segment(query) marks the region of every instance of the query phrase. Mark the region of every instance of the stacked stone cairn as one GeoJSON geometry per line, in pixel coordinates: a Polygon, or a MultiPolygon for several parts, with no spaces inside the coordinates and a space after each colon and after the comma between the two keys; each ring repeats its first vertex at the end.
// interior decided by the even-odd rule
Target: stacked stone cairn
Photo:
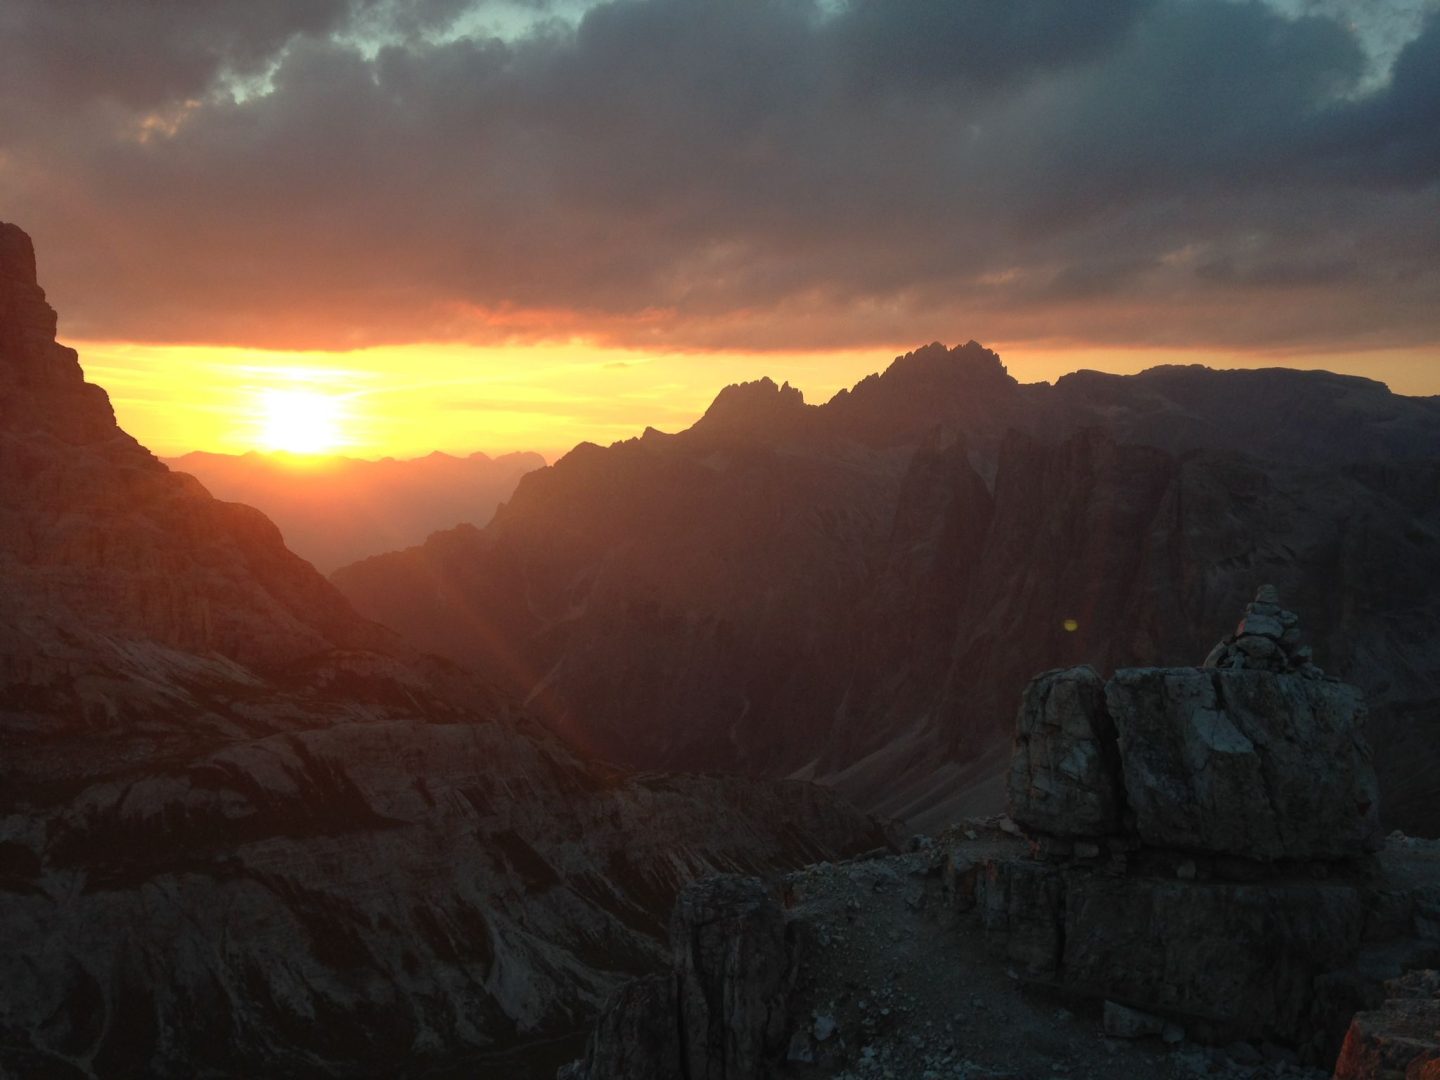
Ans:
{"type": "Polygon", "coordinates": [[[1247,605],[1235,632],[1217,644],[1201,667],[1228,670],[1259,670],[1296,673],[1308,678],[1321,679],[1325,673],[1313,663],[1311,647],[1302,644],[1298,615],[1281,607],[1277,590],[1268,584],[1259,590],[1254,600],[1247,605]]]}

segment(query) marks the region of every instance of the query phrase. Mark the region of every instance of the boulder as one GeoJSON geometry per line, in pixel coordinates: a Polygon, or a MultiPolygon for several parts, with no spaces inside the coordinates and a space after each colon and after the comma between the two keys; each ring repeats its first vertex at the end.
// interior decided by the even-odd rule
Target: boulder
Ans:
{"type": "Polygon", "coordinates": [[[1214,1038],[1257,1038],[1274,1032],[1296,1042],[1306,1034],[1314,982],[1319,974],[1350,965],[1360,946],[1365,913],[1359,891],[1350,885],[1322,883],[1282,884],[1197,883],[1162,879],[1071,873],[1064,880],[1062,982],[1079,994],[1139,1003],[1214,1038]]]}
{"type": "Polygon", "coordinates": [[[1255,860],[1329,860],[1359,857],[1380,842],[1377,783],[1363,729],[1366,708],[1359,690],[1341,683],[1261,670],[1122,669],[1106,687],[1106,704],[1118,731],[1125,795],[1139,838],[1149,846],[1210,852],[1255,860]]]}
{"type": "Polygon", "coordinates": [[[1412,972],[1387,984],[1388,998],[1380,1009],[1358,1013],[1352,1021],[1334,1071],[1334,1080],[1440,1080],[1440,972],[1429,970],[1412,972]]]}
{"type": "Polygon", "coordinates": [[[1131,1039],[1162,1035],[1169,1024],[1162,1018],[1106,999],[1103,1011],[1103,1025],[1105,1034],[1113,1038],[1126,1038],[1131,1039]]]}
{"type": "Polygon", "coordinates": [[[1021,826],[1058,836],[1102,836],[1119,832],[1122,800],[1115,728],[1105,708],[1105,684],[1093,668],[1087,666],[1044,673],[1031,682],[1023,695],[1009,777],[1010,815],[1021,826]]]}

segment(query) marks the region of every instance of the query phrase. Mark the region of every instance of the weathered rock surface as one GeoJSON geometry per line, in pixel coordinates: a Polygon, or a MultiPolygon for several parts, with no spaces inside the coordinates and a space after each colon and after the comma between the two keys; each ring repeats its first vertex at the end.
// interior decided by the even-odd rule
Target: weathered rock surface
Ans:
{"type": "Polygon", "coordinates": [[[783,912],[759,879],[726,877],[693,883],[680,893],[670,927],[673,966],[677,979],[677,1005],[683,1024],[681,1032],[681,1074],[699,1080],[724,1080],[757,1075],[768,1055],[779,1052],[785,1036],[784,994],[791,965],[786,947],[783,912]]]}
{"type": "MultiPolygon", "coordinates": [[[[1313,881],[1291,875],[1193,882],[1138,863],[1119,873],[1107,861],[1040,861],[994,820],[972,821],[916,843],[912,853],[809,866],[771,884],[784,918],[784,1037],[748,1076],[768,1079],[801,1075],[851,1080],[910,1078],[1079,1076],[1102,1080],[1270,1080],[1327,1078],[1353,1013],[1381,1006],[1384,981],[1440,950],[1440,933],[1426,939],[1429,907],[1440,897],[1440,846],[1393,836],[1371,872],[1313,881]],[[1048,966],[1029,968],[1025,948],[1048,957],[1048,966]]],[[[687,1025],[672,997],[683,962],[675,960],[668,984],[653,979],[635,984],[607,1012],[571,1078],[626,1075],[595,1068],[614,1053],[638,1076],[652,1075],[653,1059],[640,1063],[628,1046],[660,1044],[687,1025]]],[[[765,968],[755,986],[774,986],[773,972],[765,968]]],[[[672,1043],[662,1048],[668,1063],[678,1051],[672,1043]]],[[[754,1000],[753,990],[734,989],[735,996],[754,1000]]],[[[754,882],[736,882],[743,897],[754,882]]]]}
{"type": "Polygon", "coordinates": [[[1236,1039],[1280,1038],[1291,1046],[1305,1043],[1310,1036],[1312,987],[1317,976],[1353,965],[1360,946],[1365,914],[1359,890],[1352,885],[1326,882],[1241,883],[1119,878],[1080,873],[1067,878],[1063,896],[1064,944],[1057,966],[1067,987],[1088,995],[1111,998],[1181,1020],[1193,1036],[1222,1044],[1236,1039]]]}
{"type": "Polygon", "coordinates": [[[1019,824],[1055,835],[1103,836],[1121,833],[1124,793],[1121,784],[1115,725],[1105,707],[1105,683],[1091,667],[1080,667],[1040,675],[1027,686],[1022,699],[1009,780],[1011,817],[1019,824]]]}
{"type": "Polygon", "coordinates": [[[714,768],[820,777],[869,807],[928,829],[969,813],[1000,811],[1013,721],[1022,690],[1035,672],[1089,662],[1100,672],[1202,657],[1260,581],[1271,581],[1311,619],[1312,644],[1327,670],[1367,692],[1389,826],[1440,833],[1440,494],[1440,407],[1390,394],[1377,384],[1315,373],[1162,369],[1126,378],[1079,372],[1050,387],[1017,385],[994,354],[976,345],[922,348],[822,406],[805,405],[794,391],[763,382],[724,392],[705,421],[675,436],[654,432],[604,449],[585,445],[524,481],[490,527],[440,532],[420,547],[341,569],[334,580],[357,606],[425,647],[512,679],[559,730],[609,759],[645,768],[714,768]]]}
{"type": "Polygon", "coordinates": [[[736,1080],[762,1076],[769,1062],[780,1056],[788,1032],[785,1000],[794,966],[793,950],[787,947],[784,913],[766,886],[756,878],[720,877],[694,882],[680,893],[670,923],[671,975],[664,983],[647,979],[623,988],[607,1005],[588,1044],[586,1057],[561,1075],[574,1080],[628,1080],[632,1077],[687,1077],[696,1080],[736,1080]]]}
{"type": "Polygon", "coordinates": [[[1342,683],[1255,671],[1175,669],[1131,669],[1118,672],[1106,689],[1107,708],[1117,727],[1127,803],[1138,835],[1146,844],[1266,860],[1342,859],[1360,856],[1380,839],[1378,786],[1364,734],[1365,706],[1360,690],[1342,683]]]}
{"type": "Polygon", "coordinates": [[[586,760],[455,666],[424,658],[354,611],[253,509],[216,501],[193,480],[169,471],[116,426],[103,391],[85,383],[74,352],[53,342],[55,318],[36,282],[29,238],[0,223],[0,1022],[0,1074],[22,1076],[534,1075],[574,1052],[565,1045],[623,980],[665,964],[665,917],[684,882],[721,871],[766,872],[886,843],[876,825],[812,784],[715,777],[629,777],[586,760]]]}
{"type": "MultiPolygon", "coordinates": [[[[1043,674],[1027,687],[1019,714],[1010,778],[1011,815],[1018,822],[1040,833],[1063,838],[1129,836],[1150,847],[1266,861],[1354,859],[1379,845],[1379,789],[1365,732],[1367,710],[1360,690],[1318,674],[1237,663],[1228,667],[1122,669],[1107,684],[1088,666],[1043,674]]],[[[1291,614],[1286,622],[1298,641],[1298,620],[1291,614]]]]}
{"type": "Polygon", "coordinates": [[[1415,971],[1386,983],[1387,999],[1381,1008],[1356,1015],[1351,1025],[1334,1072],[1334,1080],[1440,1080],[1440,971],[1415,971]]]}
{"type": "Polygon", "coordinates": [[[1360,691],[1288,660],[1300,639],[1297,617],[1279,607],[1276,589],[1266,586],[1247,609],[1238,632],[1215,650],[1208,668],[1122,669],[1104,686],[1089,667],[1044,674],[1028,687],[1018,719],[1011,793],[1013,818],[1033,833],[1033,858],[991,861],[977,880],[978,909],[1010,960],[1068,990],[1178,1023],[1193,1037],[1212,1042],[1275,1039],[1321,1062],[1333,1057],[1343,1021],[1376,985],[1374,944],[1386,942],[1381,966],[1424,953],[1429,892],[1364,860],[1385,845],[1378,828],[1378,789],[1364,732],[1366,708],[1360,691]],[[1273,634],[1279,653],[1259,655],[1234,646],[1259,633],[1273,634]],[[1094,805],[1113,807],[1097,831],[1094,805]],[[1036,767],[1035,761],[1071,761],[1071,768],[1036,767]]]}
{"type": "Polygon", "coordinates": [[[560,1069],[556,1080],[671,1080],[680,1074],[681,1051],[675,976],[670,971],[626,982],[606,1003],[588,1040],[584,1057],[560,1069]]]}

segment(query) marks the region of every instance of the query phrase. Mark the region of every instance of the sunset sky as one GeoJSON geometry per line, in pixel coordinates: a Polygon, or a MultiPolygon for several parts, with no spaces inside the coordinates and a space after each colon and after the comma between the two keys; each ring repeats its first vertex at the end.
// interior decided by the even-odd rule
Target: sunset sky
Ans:
{"type": "Polygon", "coordinates": [[[1440,395],[1440,7],[1428,0],[1360,4],[1328,0],[977,3],[856,0],[547,2],[447,0],[215,0],[187,4],[9,0],[0,5],[0,214],[35,237],[43,282],[91,378],[110,389],[122,423],[158,452],[243,449],[276,441],[277,416],[306,416],[331,446],[359,455],[564,448],[689,424],[723,384],[766,374],[798,384],[816,402],[917,344],[975,339],[996,348],[1019,379],[1050,379],[1080,366],[1127,372],[1162,362],[1321,367],[1381,378],[1403,393],[1440,395]]]}

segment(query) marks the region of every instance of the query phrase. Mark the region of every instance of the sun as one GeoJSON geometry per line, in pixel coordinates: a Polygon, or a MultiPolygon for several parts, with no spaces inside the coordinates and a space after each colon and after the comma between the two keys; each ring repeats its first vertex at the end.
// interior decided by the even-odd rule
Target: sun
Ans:
{"type": "Polygon", "coordinates": [[[322,454],[335,450],[341,443],[342,402],[336,397],[312,390],[288,389],[269,389],[261,393],[263,420],[258,440],[264,449],[299,454],[322,454]]]}

